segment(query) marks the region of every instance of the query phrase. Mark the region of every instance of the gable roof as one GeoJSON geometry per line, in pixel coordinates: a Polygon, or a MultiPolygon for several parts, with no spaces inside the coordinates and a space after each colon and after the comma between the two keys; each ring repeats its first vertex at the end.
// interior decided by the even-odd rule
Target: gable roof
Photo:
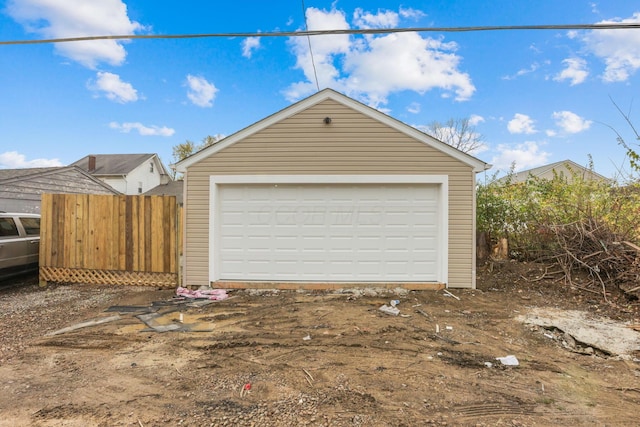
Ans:
{"type": "Polygon", "coordinates": [[[610,179],[592,170],[567,159],[538,167],[518,172],[509,177],[503,177],[498,181],[504,181],[508,179],[513,183],[525,182],[530,177],[540,177],[551,171],[562,168],[566,168],[571,170],[576,173],[590,174],[592,178],[596,178],[605,181],[610,181],[610,179]]]}
{"type": "Polygon", "coordinates": [[[145,153],[143,154],[94,154],[88,155],[73,163],[71,165],[80,167],[83,170],[90,173],[95,176],[111,176],[116,175],[120,176],[128,174],[145,162],[154,158],[158,159],[157,163],[161,166],[161,174],[168,175],[167,171],[161,161],[157,158],[157,154],[151,153],[145,153]],[[89,171],[89,158],[93,156],[96,160],[95,171],[89,171]]]}
{"type": "Polygon", "coordinates": [[[49,172],[59,171],[62,167],[42,167],[40,168],[31,168],[9,169],[0,169],[0,183],[6,180],[15,179],[19,179],[23,177],[27,177],[31,175],[45,174],[49,172]]]}
{"type": "Polygon", "coordinates": [[[489,169],[491,165],[457,149],[417,129],[362,103],[328,88],[327,88],[255,123],[195,153],[179,162],[175,165],[178,172],[184,173],[188,167],[231,145],[276,123],[294,115],[328,99],[335,101],[353,109],[430,146],[451,156],[472,167],[475,172],[479,172],[489,169]]]}
{"type": "Polygon", "coordinates": [[[89,186],[96,190],[113,194],[120,194],[118,191],[76,166],[63,166],[61,167],[29,168],[17,169],[0,169],[0,185],[7,187],[11,185],[16,185],[23,184],[30,181],[33,182],[43,179],[54,178],[54,182],[61,183],[65,181],[69,182],[71,186],[78,183],[78,178],[84,178],[83,189],[89,189],[89,186]]]}

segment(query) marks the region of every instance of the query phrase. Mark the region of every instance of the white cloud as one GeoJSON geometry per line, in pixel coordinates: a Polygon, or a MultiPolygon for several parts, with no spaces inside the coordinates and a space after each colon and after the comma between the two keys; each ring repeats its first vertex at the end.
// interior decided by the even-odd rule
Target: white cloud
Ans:
{"type": "Polygon", "coordinates": [[[515,171],[525,170],[546,164],[551,154],[542,150],[536,141],[528,141],[521,144],[517,144],[514,146],[503,144],[498,145],[497,150],[499,154],[493,157],[490,163],[497,169],[505,171],[510,170],[511,166],[515,163],[515,171]]]}
{"type": "Polygon", "coordinates": [[[404,8],[400,7],[399,12],[399,13],[402,18],[409,18],[415,20],[428,16],[425,13],[419,10],[411,8],[404,8]]]}
{"type": "Polygon", "coordinates": [[[421,110],[421,106],[419,103],[415,102],[414,102],[407,107],[407,111],[413,114],[416,114],[420,112],[421,110]]]}
{"type": "Polygon", "coordinates": [[[573,86],[584,82],[586,79],[589,73],[587,69],[587,64],[585,60],[581,58],[567,58],[561,62],[566,66],[560,73],[553,78],[556,81],[562,81],[569,80],[571,86],[573,86]]]}
{"type": "Polygon", "coordinates": [[[194,104],[201,107],[212,107],[215,96],[218,90],[213,83],[208,82],[205,78],[191,75],[187,75],[187,85],[189,89],[187,95],[190,101],[194,104]]]}
{"type": "MultiPolygon", "coordinates": [[[[315,77],[317,73],[319,86],[335,88],[376,108],[386,104],[388,95],[392,93],[407,90],[423,93],[433,89],[442,89],[445,96],[453,94],[458,101],[468,100],[476,90],[469,75],[458,70],[462,58],[456,54],[457,46],[454,42],[444,42],[442,38],[424,38],[418,33],[397,33],[377,36],[370,35],[364,36],[335,35],[311,37],[316,72],[312,63],[307,40],[302,38],[291,38],[289,44],[297,59],[296,68],[301,69],[307,80],[290,85],[285,94],[288,100],[293,101],[316,91],[315,77]]],[[[334,9],[330,11],[308,8],[306,12],[309,30],[350,29],[344,12],[334,9]]],[[[354,25],[362,27],[396,27],[402,15],[389,11],[383,11],[373,14],[359,9],[354,16],[354,25]]]]}
{"type": "Polygon", "coordinates": [[[472,114],[469,118],[469,124],[473,126],[475,126],[480,123],[485,121],[484,117],[480,116],[481,115],[472,114]]]}
{"type": "Polygon", "coordinates": [[[108,126],[113,129],[118,130],[123,133],[128,133],[134,130],[138,131],[138,134],[142,136],[162,136],[167,137],[171,136],[175,133],[174,129],[163,126],[164,127],[154,126],[146,126],[138,122],[127,122],[123,123],[111,122],[108,126]]]}
{"type": "Polygon", "coordinates": [[[575,134],[586,130],[590,128],[592,121],[585,119],[572,112],[568,111],[560,111],[552,113],[552,117],[556,120],[556,124],[560,129],[566,133],[575,134]]]}
{"type": "Polygon", "coordinates": [[[130,83],[124,82],[121,80],[119,75],[107,72],[98,72],[96,76],[97,77],[95,82],[89,82],[88,87],[97,92],[103,92],[108,99],[119,103],[124,103],[137,101],[139,98],[137,92],[130,83]]]}
{"type": "Polygon", "coordinates": [[[534,62],[529,68],[525,69],[521,69],[519,70],[513,75],[504,76],[502,79],[505,80],[513,80],[524,75],[532,73],[536,71],[540,68],[540,64],[538,62],[534,62]]]}
{"type": "MultiPolygon", "coordinates": [[[[58,38],[79,37],[103,35],[128,35],[144,29],[142,25],[129,19],[127,12],[127,6],[120,0],[103,0],[97,1],[75,0],[9,0],[7,11],[12,18],[23,25],[27,31],[34,33],[46,38],[58,38]]],[[[127,41],[105,40],[98,40],[68,43],[55,43],[55,50],[63,56],[78,62],[87,67],[93,69],[101,62],[105,62],[111,65],[121,65],[125,60],[126,52],[122,44],[127,41]]]]}
{"type": "MultiPolygon", "coordinates": [[[[593,30],[586,34],[582,39],[586,45],[588,50],[605,62],[605,69],[601,78],[606,82],[616,82],[625,81],[640,68],[640,32],[636,29],[620,30],[622,29],[612,29],[608,30],[593,30]]],[[[640,23],[640,12],[635,12],[632,17],[625,19],[615,19],[602,21],[598,24],[613,23],[640,23]]]]}
{"type": "Polygon", "coordinates": [[[0,153],[0,168],[14,169],[21,168],[50,167],[64,166],[58,159],[42,159],[26,160],[26,156],[15,151],[7,151],[9,152],[0,153]]]}
{"type": "Polygon", "coordinates": [[[354,23],[357,27],[365,29],[378,28],[394,28],[398,26],[399,22],[399,17],[398,13],[391,11],[380,11],[376,14],[371,14],[373,13],[363,11],[361,8],[357,8],[354,13],[354,23]]]}
{"type": "Polygon", "coordinates": [[[513,134],[532,134],[537,132],[534,125],[534,121],[529,116],[524,114],[516,113],[513,119],[509,121],[507,127],[509,132],[513,134]]]}
{"type": "Polygon", "coordinates": [[[260,37],[248,37],[243,40],[242,45],[242,55],[247,58],[251,58],[253,52],[260,48],[260,37]]]}

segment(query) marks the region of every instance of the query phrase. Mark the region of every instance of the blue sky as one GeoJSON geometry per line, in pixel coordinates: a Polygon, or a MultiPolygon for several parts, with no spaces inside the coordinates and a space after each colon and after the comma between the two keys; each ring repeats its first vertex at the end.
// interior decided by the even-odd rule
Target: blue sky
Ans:
{"type": "MultiPolygon", "coordinates": [[[[612,100],[640,127],[640,30],[529,30],[451,33],[425,32],[360,36],[348,35],[313,36],[311,42],[320,88],[331,87],[423,131],[433,122],[469,117],[486,144],[473,155],[494,165],[493,171],[506,171],[514,161],[518,171],[569,158],[585,166],[591,154],[598,172],[611,177],[626,169],[625,154],[610,126],[616,129],[629,142],[637,142],[612,100]]],[[[89,154],[157,152],[166,165],[173,162],[172,147],[188,140],[198,143],[208,135],[229,135],[317,91],[306,37],[226,37],[193,39],[155,39],[44,44],[0,45],[0,168],[12,168],[67,165],[89,154]]],[[[302,30],[305,26],[302,1],[243,2],[116,0],[0,0],[0,41],[103,35],[142,34],[249,33],[302,30]]],[[[475,0],[389,1],[304,1],[308,29],[335,29],[586,24],[606,22],[640,22],[640,5],[625,0],[591,1],[570,0],[506,1],[480,2],[475,0]]]]}

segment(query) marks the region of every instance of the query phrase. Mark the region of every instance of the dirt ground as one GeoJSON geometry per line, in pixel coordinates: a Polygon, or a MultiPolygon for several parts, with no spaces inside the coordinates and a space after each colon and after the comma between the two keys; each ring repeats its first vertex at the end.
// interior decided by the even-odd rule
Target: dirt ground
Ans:
{"type": "Polygon", "coordinates": [[[0,289],[0,426],[413,426],[424,425],[457,426],[637,426],[640,403],[640,344],[623,356],[575,339],[559,328],[535,326],[520,320],[533,310],[576,310],[590,320],[605,318],[623,327],[640,322],[640,304],[615,294],[603,295],[595,290],[540,279],[545,267],[508,262],[480,270],[477,290],[450,291],[386,292],[376,289],[336,292],[234,291],[229,299],[202,306],[190,306],[184,301],[175,301],[173,291],[134,287],[39,286],[33,278],[18,286],[0,289]],[[399,316],[388,315],[378,308],[398,299],[399,316]],[[91,326],[56,334],[60,329],[93,320],[91,326]],[[517,366],[504,365],[496,358],[512,355],[519,361],[517,366]],[[108,323],[96,324],[95,320],[112,318],[108,323]]]}

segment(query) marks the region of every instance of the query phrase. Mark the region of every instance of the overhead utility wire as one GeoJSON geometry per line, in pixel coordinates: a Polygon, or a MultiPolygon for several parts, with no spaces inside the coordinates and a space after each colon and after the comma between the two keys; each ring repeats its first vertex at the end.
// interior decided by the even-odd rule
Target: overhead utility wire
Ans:
{"type": "MultiPolygon", "coordinates": [[[[307,37],[310,56],[316,84],[317,90],[319,93],[320,89],[319,84],[316,67],[313,52],[312,50],[311,39],[309,35],[307,37]]],[[[304,0],[302,0],[302,7],[303,15],[305,26],[305,31],[309,30],[308,29],[307,19],[306,14],[306,9],[305,5],[304,0]]]]}
{"type": "Polygon", "coordinates": [[[613,30],[634,29],[640,29],[640,23],[603,23],[599,24],[576,24],[491,26],[447,27],[421,27],[374,29],[349,29],[327,30],[310,30],[300,31],[252,33],[248,32],[230,33],[215,33],[164,35],[159,34],[149,35],[113,35],[76,37],[28,40],[0,41],[0,45],[10,45],[71,42],[102,40],[153,39],[180,39],[203,38],[263,37],[298,37],[328,35],[371,34],[385,34],[411,32],[471,32],[517,30],[600,30],[609,29],[613,30]]]}

